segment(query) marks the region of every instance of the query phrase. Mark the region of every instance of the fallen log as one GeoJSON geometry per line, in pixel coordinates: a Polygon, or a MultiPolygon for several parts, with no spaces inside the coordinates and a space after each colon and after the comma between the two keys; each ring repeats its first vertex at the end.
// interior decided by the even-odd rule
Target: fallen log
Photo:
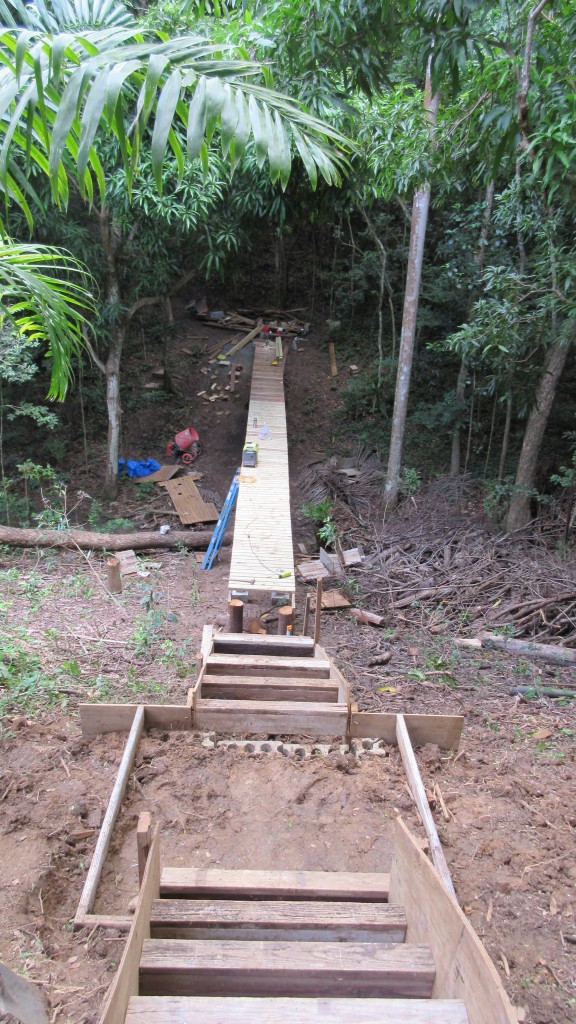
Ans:
{"type": "MultiPolygon", "coordinates": [[[[181,545],[193,549],[206,549],[212,538],[212,531],[170,531],[164,535],[154,531],[122,534],[100,533],[75,529],[59,531],[36,529],[13,528],[0,524],[0,543],[18,547],[44,547],[69,549],[74,548],[115,551],[129,549],[168,548],[181,545]]],[[[230,538],[224,538],[223,543],[230,544],[230,538]]]]}
{"type": "Polygon", "coordinates": [[[533,660],[541,660],[552,664],[567,665],[576,664],[576,649],[524,640],[510,638],[488,632],[483,632],[476,639],[463,639],[457,638],[454,642],[456,646],[474,649],[495,647],[504,651],[533,660]]]}

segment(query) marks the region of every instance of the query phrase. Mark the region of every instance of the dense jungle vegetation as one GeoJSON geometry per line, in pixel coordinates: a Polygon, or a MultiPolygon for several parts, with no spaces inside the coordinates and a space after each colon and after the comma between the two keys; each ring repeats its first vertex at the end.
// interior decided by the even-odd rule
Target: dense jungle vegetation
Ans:
{"type": "Polygon", "coordinates": [[[383,502],[391,510],[404,489],[435,473],[472,474],[484,482],[487,509],[511,531],[524,528],[545,505],[569,515],[576,483],[575,365],[576,11],[569,0],[522,2],[463,0],[211,0],[162,0],[152,4],[102,0],[43,0],[34,4],[0,0],[0,185],[4,194],[0,251],[0,457],[2,521],[27,522],[27,490],[67,470],[70,447],[81,431],[87,448],[108,429],[107,466],[101,466],[103,495],[116,494],[123,365],[143,348],[170,345],[165,300],[205,293],[219,303],[308,307],[321,342],[334,341],[339,358],[358,365],[361,371],[342,390],[341,433],[377,449],[388,466],[383,502]]]}

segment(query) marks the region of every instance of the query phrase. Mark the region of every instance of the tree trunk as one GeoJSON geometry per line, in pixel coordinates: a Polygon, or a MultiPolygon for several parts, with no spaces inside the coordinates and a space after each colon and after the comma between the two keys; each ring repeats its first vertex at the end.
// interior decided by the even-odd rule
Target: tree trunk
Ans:
{"type": "Polygon", "coordinates": [[[499,465],[497,480],[500,485],[503,481],[510,437],[512,413],[512,399],[509,394],[506,401],[506,415],[499,465]]]}
{"type": "Polygon", "coordinates": [[[423,255],[430,196],[430,185],[426,186],[416,191],[413,202],[412,220],[408,262],[408,266],[395,395],[387,473],[384,492],[385,513],[389,514],[396,507],[398,500],[403,448],[408,402],[422,271],[423,255]]]}
{"type": "MultiPolygon", "coordinates": [[[[384,492],[385,516],[393,511],[398,501],[401,466],[415,338],[425,239],[430,197],[430,185],[427,183],[416,191],[413,201],[406,284],[393,415],[388,464],[384,492]]],[[[431,60],[427,66],[424,102],[430,125],[430,135],[434,133],[439,100],[439,95],[431,96],[431,60]]]]}
{"type": "Polygon", "coordinates": [[[123,342],[123,331],[117,325],[113,327],[113,339],[111,343],[110,352],[106,365],[106,399],[108,418],[108,436],[105,479],[103,489],[103,496],[110,500],[117,497],[119,488],[118,473],[118,463],[120,452],[121,424],[120,369],[120,360],[123,342]]]}
{"type": "MultiPolygon", "coordinates": [[[[182,545],[188,548],[197,549],[207,548],[213,536],[212,531],[171,531],[166,534],[155,532],[144,532],[121,534],[98,533],[80,530],[53,531],[40,529],[26,529],[9,527],[0,524],[0,543],[20,547],[78,548],[98,550],[119,551],[128,549],[165,548],[182,545]]],[[[225,538],[222,543],[226,545],[230,543],[230,538],[225,538]]]]}
{"type": "Polygon", "coordinates": [[[454,479],[460,475],[461,441],[460,435],[461,429],[461,417],[464,410],[465,394],[465,389],[467,374],[467,366],[465,360],[462,359],[456,386],[456,396],[457,415],[458,419],[453,431],[451,455],[450,477],[454,479]]]}
{"type": "Polygon", "coordinates": [[[548,349],[542,376],[537,390],[535,403],[528,418],[515,480],[514,489],[506,521],[506,529],[509,534],[527,525],[530,520],[530,499],[535,483],[538,459],[544,434],[555,397],[557,387],[565,365],[569,349],[569,343],[557,341],[548,349]]]}

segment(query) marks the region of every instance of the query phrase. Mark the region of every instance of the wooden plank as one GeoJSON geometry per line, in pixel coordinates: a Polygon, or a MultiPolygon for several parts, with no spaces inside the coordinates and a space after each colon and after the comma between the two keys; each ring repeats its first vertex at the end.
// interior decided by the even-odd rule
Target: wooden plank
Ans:
{"type": "MultiPolygon", "coordinates": [[[[413,745],[437,744],[440,748],[457,751],[464,721],[463,716],[415,714],[405,714],[404,719],[413,745]]],[[[351,718],[351,737],[383,738],[389,744],[396,744],[396,715],[392,713],[375,713],[353,712],[351,718]]]]}
{"type": "Polygon", "coordinates": [[[435,973],[434,964],[428,946],[392,943],[341,943],[220,940],[216,942],[203,940],[147,939],[144,943],[140,965],[140,990],[142,995],[182,995],[323,996],[410,997],[426,998],[431,995],[435,973]]]}
{"type": "Polygon", "coordinates": [[[164,481],[163,485],[171,499],[182,523],[188,525],[200,522],[210,522],[218,520],[219,514],[214,504],[205,502],[192,478],[186,476],[176,479],[164,481]]]}
{"type": "Polygon", "coordinates": [[[326,659],[307,657],[292,658],[285,656],[246,655],[241,658],[232,654],[213,654],[206,660],[206,675],[212,674],[266,676],[294,676],[312,678],[330,678],[330,665],[326,659]]]}
{"type": "MultiPolygon", "coordinates": [[[[79,708],[83,738],[90,738],[100,734],[118,731],[129,731],[138,705],[132,704],[80,704],[79,708]]],[[[192,726],[192,713],[190,708],[185,705],[144,705],[144,712],[145,729],[156,728],[167,730],[189,730],[192,726]]]]}
{"type": "Polygon", "coordinates": [[[461,1001],[409,999],[405,1000],[373,998],[369,1000],[329,998],[276,998],[272,1001],[265,998],[240,997],[236,998],[215,997],[131,997],[125,1024],[224,1024],[329,1024],[469,1024],[465,1007],[461,1001]]]}
{"type": "Polygon", "coordinates": [[[389,875],[384,873],[275,870],[271,871],[249,870],[228,870],[217,868],[200,869],[165,866],[162,871],[160,889],[163,897],[232,898],[303,900],[324,900],[381,903],[388,902],[389,875]]]}
{"type": "Polygon", "coordinates": [[[139,965],[143,944],[150,934],[149,918],[152,905],[159,893],[160,861],[159,832],[156,828],[152,842],[141,887],[138,898],[133,922],[116,975],[108,991],[99,1024],[124,1024],[129,999],[139,994],[139,965]]]}
{"type": "Polygon", "coordinates": [[[84,927],[84,916],[91,912],[94,906],[97,889],[112,835],[113,828],[118,816],[134,760],[135,753],[144,727],[144,706],[137,707],[119,768],[96,844],[77,909],[74,924],[75,928],[84,927]]]}
{"type": "MultiPolygon", "coordinates": [[[[196,704],[194,715],[194,729],[238,734],[243,733],[256,734],[263,733],[277,735],[289,734],[295,736],[333,737],[345,735],[348,722],[348,713],[346,705],[309,702],[227,700],[214,700],[199,698],[196,704]]],[[[205,676],[203,686],[209,677],[205,676]]]]}
{"type": "Polygon", "coordinates": [[[409,786],[427,835],[431,854],[434,865],[445,887],[454,900],[457,899],[450,873],[432,814],[429,806],[428,800],[413,750],[403,715],[397,714],[397,739],[409,786]]]}
{"type": "Polygon", "coordinates": [[[405,905],[408,923],[407,938],[411,942],[429,941],[437,969],[433,997],[441,999],[460,999],[465,1003],[471,1024],[517,1024],[517,1015],[506,994],[499,976],[486,951],[462,910],[447,892],[433,867],[402,821],[398,819],[396,823],[395,847],[390,886],[390,899],[405,905]]]}
{"type": "Polygon", "coordinates": [[[272,701],[285,701],[335,703],[339,702],[337,683],[329,679],[325,680],[273,677],[252,677],[208,675],[203,678],[202,697],[206,699],[272,701]]]}
{"type": "Polygon", "coordinates": [[[338,685],[338,702],[347,706],[348,712],[350,715],[351,703],[351,691],[350,684],[340,671],[334,661],[320,644],[316,644],[316,652],[317,656],[327,658],[331,668],[331,679],[338,685]]]}
{"type": "Polygon", "coordinates": [[[310,560],[308,561],[299,563],[297,569],[300,576],[304,581],[314,580],[322,578],[329,578],[331,574],[322,563],[320,560],[310,560]]]}
{"type": "Polygon", "coordinates": [[[161,468],[146,476],[134,478],[132,482],[136,484],[164,482],[172,478],[183,471],[183,466],[181,465],[166,465],[159,467],[161,468]]]}
{"type": "Polygon", "coordinates": [[[306,656],[311,657],[314,653],[314,644],[312,638],[299,636],[273,635],[263,636],[259,635],[219,633],[214,636],[214,652],[219,653],[255,654],[299,657],[306,656]]]}
{"type": "Polygon", "coordinates": [[[401,942],[405,939],[406,923],[403,909],[386,903],[330,902],[313,901],[213,900],[160,899],[154,903],[151,916],[151,938],[237,939],[250,940],[314,941],[401,942]]]}

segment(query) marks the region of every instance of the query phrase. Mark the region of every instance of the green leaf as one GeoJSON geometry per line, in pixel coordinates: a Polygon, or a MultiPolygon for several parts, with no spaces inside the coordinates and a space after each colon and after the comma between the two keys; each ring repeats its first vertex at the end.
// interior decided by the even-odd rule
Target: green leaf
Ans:
{"type": "Polygon", "coordinates": [[[182,77],[179,70],[175,69],[170,75],[162,90],[158,101],[154,128],[151,146],[152,166],[157,188],[160,193],[162,192],[162,165],[167,142],[172,126],[172,120],[179,99],[182,77]]]}

